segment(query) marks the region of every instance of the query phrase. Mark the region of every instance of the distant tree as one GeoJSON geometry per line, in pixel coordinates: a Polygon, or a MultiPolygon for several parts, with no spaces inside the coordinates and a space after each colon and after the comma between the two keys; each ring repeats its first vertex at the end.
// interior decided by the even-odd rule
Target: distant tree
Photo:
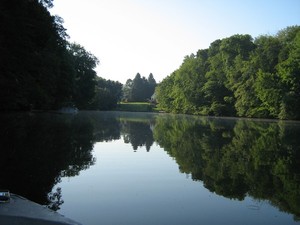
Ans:
{"type": "Polygon", "coordinates": [[[155,89],[157,85],[156,80],[155,81],[154,77],[152,73],[150,73],[147,80],[148,84],[148,92],[146,97],[149,99],[151,98],[151,97],[154,93],[155,89]]]}
{"type": "Polygon", "coordinates": [[[128,79],[123,87],[123,95],[122,97],[123,101],[131,101],[132,95],[132,87],[133,81],[130,79],[128,79]]]}
{"type": "Polygon", "coordinates": [[[143,81],[140,74],[138,72],[133,80],[132,85],[131,96],[131,100],[134,101],[144,101],[142,92],[144,91],[143,88],[143,81]]]}
{"type": "Polygon", "coordinates": [[[132,82],[131,97],[131,101],[143,102],[147,100],[147,94],[149,87],[148,82],[145,77],[141,77],[141,76],[138,72],[137,74],[133,80],[132,82]]]}
{"type": "Polygon", "coordinates": [[[117,104],[121,99],[122,93],[122,85],[121,83],[116,81],[106,80],[100,77],[96,77],[97,84],[96,85],[96,93],[95,97],[91,106],[91,109],[102,110],[110,110],[116,108],[117,104]]]}
{"type": "Polygon", "coordinates": [[[156,84],[156,82],[152,73],[150,73],[148,79],[144,78],[146,77],[141,77],[141,76],[138,72],[133,80],[129,79],[127,81],[123,88],[123,95],[124,93],[123,99],[129,101],[133,101],[144,102],[150,100],[152,95],[153,95],[155,90],[156,84]]]}

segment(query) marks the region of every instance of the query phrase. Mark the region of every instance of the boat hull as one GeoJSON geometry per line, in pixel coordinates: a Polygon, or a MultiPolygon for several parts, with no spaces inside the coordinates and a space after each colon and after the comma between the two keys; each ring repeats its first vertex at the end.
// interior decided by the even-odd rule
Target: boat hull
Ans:
{"type": "Polygon", "coordinates": [[[9,202],[5,203],[0,203],[0,224],[3,225],[41,225],[71,225],[81,225],[81,224],[70,219],[65,217],[57,212],[53,211],[46,207],[38,204],[27,199],[17,195],[11,194],[9,202]]]}

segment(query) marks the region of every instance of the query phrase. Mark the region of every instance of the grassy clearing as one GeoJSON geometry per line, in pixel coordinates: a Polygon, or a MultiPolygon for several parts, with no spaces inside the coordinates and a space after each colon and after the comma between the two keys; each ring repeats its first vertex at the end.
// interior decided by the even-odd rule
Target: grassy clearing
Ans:
{"type": "Polygon", "coordinates": [[[139,112],[154,112],[154,106],[151,104],[147,102],[122,102],[118,104],[118,106],[117,110],[122,111],[139,112]]]}

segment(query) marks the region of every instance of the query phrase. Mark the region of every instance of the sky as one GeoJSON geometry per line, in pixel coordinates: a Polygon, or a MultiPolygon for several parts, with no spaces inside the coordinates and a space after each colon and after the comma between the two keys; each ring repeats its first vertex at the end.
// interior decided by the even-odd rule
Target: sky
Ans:
{"type": "Polygon", "coordinates": [[[64,19],[64,25],[70,37],[69,41],[78,43],[99,59],[100,62],[96,69],[97,75],[104,78],[125,83],[127,79],[134,79],[137,73],[147,78],[151,72],[158,83],[167,76],[180,67],[185,56],[196,52],[200,49],[207,49],[213,41],[231,36],[235,34],[249,34],[254,38],[260,35],[274,35],[279,31],[289,26],[300,25],[300,0],[54,0],[54,7],[49,11],[54,15],[58,15],[64,19]]]}

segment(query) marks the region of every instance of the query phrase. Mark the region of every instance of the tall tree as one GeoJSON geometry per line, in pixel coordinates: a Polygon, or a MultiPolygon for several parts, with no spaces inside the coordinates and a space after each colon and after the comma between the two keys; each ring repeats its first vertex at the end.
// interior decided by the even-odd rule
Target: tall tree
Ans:
{"type": "Polygon", "coordinates": [[[0,95],[1,109],[12,110],[27,109],[31,106],[37,108],[49,109],[54,107],[59,102],[56,98],[57,92],[57,79],[60,75],[61,71],[61,67],[64,61],[66,41],[63,28],[58,22],[55,17],[51,16],[47,9],[42,3],[48,2],[50,5],[50,1],[32,1],[4,0],[0,2],[0,25],[1,29],[0,40],[1,67],[0,82],[0,95]]]}
{"type": "Polygon", "coordinates": [[[76,106],[80,109],[84,109],[89,108],[92,103],[93,99],[95,95],[96,77],[96,73],[94,69],[99,62],[97,58],[89,52],[84,49],[81,45],[74,43],[69,45],[69,50],[72,56],[75,70],[75,80],[74,99],[76,106]]]}
{"type": "Polygon", "coordinates": [[[155,89],[155,88],[157,84],[155,79],[152,73],[150,73],[147,80],[148,84],[148,92],[146,97],[147,97],[149,100],[154,93],[155,89]]]}
{"type": "Polygon", "coordinates": [[[300,119],[300,64],[300,26],[293,26],[295,27],[290,27],[283,31],[278,34],[278,38],[283,39],[284,47],[280,53],[279,58],[280,61],[277,67],[278,74],[280,78],[282,86],[282,91],[283,95],[280,107],[279,118],[284,119],[300,119]]]}
{"type": "MultiPolygon", "coordinates": [[[[97,58],[89,52],[85,50],[83,46],[75,43],[70,44],[67,40],[68,36],[63,25],[63,19],[58,16],[52,16],[48,10],[53,6],[53,0],[28,0],[24,1],[18,0],[2,0],[0,3],[0,58],[1,62],[0,67],[0,110],[27,110],[31,108],[40,109],[58,109],[67,102],[73,101],[81,109],[86,109],[91,108],[95,101],[95,95],[96,91],[99,99],[101,87],[96,87],[96,75],[95,68],[98,62],[97,58]]],[[[113,82],[107,82],[105,87],[109,92],[111,99],[111,104],[115,104],[120,94],[119,87],[121,85],[113,82]],[[114,93],[110,90],[115,88],[114,93]]],[[[102,90],[103,98],[107,93],[102,90]]]]}
{"type": "Polygon", "coordinates": [[[133,80],[132,84],[131,99],[133,101],[141,101],[145,100],[143,98],[144,85],[143,87],[143,81],[140,74],[138,72],[133,80]]]}
{"type": "Polygon", "coordinates": [[[123,101],[131,101],[132,97],[132,89],[133,81],[130,79],[128,79],[123,87],[123,95],[122,97],[123,101]]]}
{"type": "Polygon", "coordinates": [[[143,102],[147,100],[147,92],[149,88],[148,82],[147,81],[145,77],[141,77],[141,76],[138,72],[132,82],[131,97],[131,101],[143,102]]]}

